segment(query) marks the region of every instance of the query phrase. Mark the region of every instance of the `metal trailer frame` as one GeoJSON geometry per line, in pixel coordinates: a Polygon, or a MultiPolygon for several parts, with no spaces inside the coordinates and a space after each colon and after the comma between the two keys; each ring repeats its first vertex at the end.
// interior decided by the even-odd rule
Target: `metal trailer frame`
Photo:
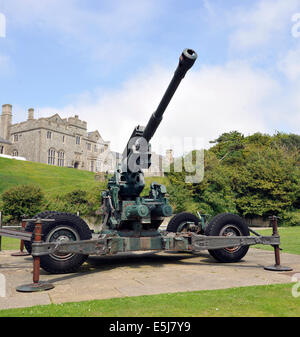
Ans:
{"type": "Polygon", "coordinates": [[[47,255],[59,252],[64,253],[90,254],[97,255],[111,255],[122,252],[141,251],[149,250],[160,251],[188,251],[197,252],[203,250],[226,248],[234,246],[245,246],[258,244],[269,245],[280,245],[280,235],[272,236],[240,236],[234,237],[212,236],[208,236],[191,233],[173,233],[161,232],[160,236],[123,237],[106,234],[101,235],[97,238],[93,238],[89,240],[84,240],[69,242],[34,242],[32,245],[32,256],[40,256],[47,255]]]}
{"type": "Polygon", "coordinates": [[[234,247],[235,246],[247,246],[260,244],[273,246],[275,255],[275,264],[271,266],[263,267],[267,270],[278,271],[289,271],[293,269],[289,267],[285,267],[280,264],[280,237],[278,231],[277,217],[272,215],[271,220],[273,231],[272,236],[263,236],[249,228],[249,231],[253,233],[253,236],[233,236],[229,237],[221,236],[209,236],[198,234],[191,232],[172,233],[164,231],[159,231],[160,235],[152,236],[141,236],[137,237],[129,236],[133,233],[128,232],[126,236],[120,236],[115,232],[104,234],[94,234],[91,240],[82,240],[71,242],[46,242],[42,241],[42,223],[54,221],[53,219],[23,219],[21,230],[4,228],[0,226],[0,236],[10,237],[20,239],[22,248],[22,241],[31,241],[33,233],[24,231],[26,222],[35,222],[34,237],[34,241],[32,242],[33,270],[33,283],[17,287],[17,291],[28,292],[48,290],[53,288],[54,284],[40,282],[39,278],[40,274],[40,257],[58,252],[65,253],[83,254],[87,255],[91,254],[100,256],[107,255],[112,255],[121,252],[146,251],[169,251],[198,252],[204,250],[210,250],[234,247]]]}

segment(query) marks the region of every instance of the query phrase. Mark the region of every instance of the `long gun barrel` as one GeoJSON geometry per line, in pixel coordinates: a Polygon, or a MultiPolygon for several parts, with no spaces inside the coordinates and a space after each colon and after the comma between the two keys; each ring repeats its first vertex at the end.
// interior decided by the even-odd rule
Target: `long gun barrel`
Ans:
{"type": "Polygon", "coordinates": [[[163,217],[172,216],[172,209],[167,200],[165,186],[155,183],[151,183],[149,197],[139,197],[145,186],[144,172],[142,170],[151,168],[151,146],[149,142],[153,136],[162,120],[163,115],[177,88],[187,72],[193,65],[197,58],[196,52],[191,49],[185,49],[180,56],[178,66],[170,83],[156,110],[152,115],[146,127],[140,126],[135,127],[123,152],[122,159],[117,168],[113,177],[109,179],[108,186],[108,191],[102,192],[102,202],[103,206],[111,216],[107,218],[111,228],[121,228],[138,230],[143,225],[135,220],[142,219],[147,228],[153,228],[157,229],[161,222],[163,217]]]}
{"type": "Polygon", "coordinates": [[[197,58],[197,54],[194,50],[190,49],[185,49],[182,53],[179,59],[179,63],[177,68],[171,81],[161,101],[156,110],[152,115],[143,133],[143,137],[149,142],[153,136],[159,125],[162,120],[163,115],[168,105],[180,83],[189,69],[192,67],[197,58]]]}
{"type": "Polygon", "coordinates": [[[146,127],[137,126],[134,130],[124,150],[122,157],[122,171],[132,171],[136,172],[141,168],[149,168],[151,164],[151,155],[149,152],[151,151],[149,142],[153,136],[162,120],[163,114],[165,111],[177,88],[187,72],[193,65],[197,58],[197,53],[191,49],[185,49],[180,56],[178,66],[170,83],[156,110],[152,115],[146,127]],[[143,156],[146,155],[148,159],[146,161],[142,160],[140,156],[143,156]],[[144,146],[140,146],[143,142],[144,146]]]}

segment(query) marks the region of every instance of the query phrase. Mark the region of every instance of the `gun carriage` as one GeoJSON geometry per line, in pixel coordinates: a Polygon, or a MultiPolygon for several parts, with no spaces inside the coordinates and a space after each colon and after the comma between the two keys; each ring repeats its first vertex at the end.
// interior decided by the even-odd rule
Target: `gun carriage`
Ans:
{"type": "Polygon", "coordinates": [[[116,169],[113,177],[109,179],[106,191],[101,192],[101,206],[103,213],[103,223],[102,230],[98,233],[94,233],[88,226],[85,221],[75,214],[48,211],[37,214],[33,219],[27,219],[26,232],[4,229],[0,230],[0,236],[18,237],[24,241],[27,250],[43,269],[51,273],[67,273],[76,271],[89,255],[106,255],[140,250],[163,251],[181,251],[198,252],[207,249],[213,258],[221,262],[238,262],[246,255],[250,245],[260,244],[271,245],[275,248],[276,259],[275,270],[280,270],[279,249],[280,239],[276,227],[272,236],[262,236],[249,229],[244,219],[236,215],[227,213],[219,214],[209,221],[202,215],[196,216],[190,213],[185,212],[174,215],[171,219],[165,231],[159,229],[165,217],[171,217],[173,212],[172,208],[168,201],[166,186],[153,182],[150,187],[150,192],[148,196],[141,196],[145,183],[143,169],[148,169],[151,165],[151,147],[150,142],[162,120],[164,112],[183,78],[196,61],[198,55],[191,49],[185,49],[182,53],[173,77],[166,91],[157,108],[151,117],[146,127],[140,126],[135,127],[124,150],[121,163],[116,169]],[[36,240],[36,227],[40,231],[38,235],[40,239],[36,240]],[[250,230],[255,234],[250,236],[250,230]]]}

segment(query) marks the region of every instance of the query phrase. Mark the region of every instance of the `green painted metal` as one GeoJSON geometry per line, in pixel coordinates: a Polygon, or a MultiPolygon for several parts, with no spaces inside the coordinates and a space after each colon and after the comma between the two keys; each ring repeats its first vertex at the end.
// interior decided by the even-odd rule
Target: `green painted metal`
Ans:
{"type": "Polygon", "coordinates": [[[148,196],[142,198],[140,195],[145,186],[145,182],[143,169],[148,169],[151,165],[151,146],[149,142],[155,133],[162,120],[163,115],[169,103],[183,78],[187,72],[193,65],[197,58],[196,52],[190,49],[185,49],[180,56],[178,66],[168,87],[156,110],[152,115],[146,127],[138,126],[134,129],[124,150],[121,163],[116,170],[112,178],[108,180],[107,190],[102,192],[101,197],[102,210],[105,216],[104,227],[111,230],[140,232],[146,230],[157,230],[164,218],[172,215],[173,211],[166,196],[167,191],[165,186],[154,182],[150,185],[150,192],[148,196]]]}
{"type": "Polygon", "coordinates": [[[169,251],[199,251],[213,249],[218,249],[236,246],[240,246],[261,244],[274,246],[280,244],[280,236],[236,236],[229,237],[219,236],[208,236],[191,233],[161,233],[157,235],[147,236],[132,236],[132,232],[128,232],[128,236],[124,235],[125,231],[122,231],[123,236],[118,235],[117,232],[109,234],[102,235],[98,238],[87,240],[68,242],[41,242],[32,244],[32,256],[39,256],[57,253],[91,254],[96,255],[108,255],[126,252],[146,250],[169,251]]]}

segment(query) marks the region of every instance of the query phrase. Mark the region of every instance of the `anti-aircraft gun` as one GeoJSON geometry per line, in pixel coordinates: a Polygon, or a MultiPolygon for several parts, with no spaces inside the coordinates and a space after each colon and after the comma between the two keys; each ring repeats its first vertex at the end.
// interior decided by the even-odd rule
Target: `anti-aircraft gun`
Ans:
{"type": "Polygon", "coordinates": [[[155,183],[151,183],[149,196],[145,197],[140,196],[145,186],[145,182],[143,169],[148,169],[151,165],[151,146],[149,143],[162,120],[165,111],[177,88],[187,72],[193,65],[197,58],[196,52],[191,49],[185,49],[182,53],[180,57],[178,66],[170,83],[163,97],[156,110],[152,115],[146,127],[140,126],[135,127],[124,150],[121,163],[108,183],[108,190],[102,193],[102,206],[105,216],[104,225],[111,229],[124,230],[138,232],[145,230],[156,231],[163,221],[164,217],[168,217],[172,215],[172,209],[166,197],[166,186],[155,183]]]}
{"type": "Polygon", "coordinates": [[[161,101],[145,127],[137,126],[133,131],[123,153],[121,162],[113,176],[108,182],[107,190],[101,193],[101,206],[104,216],[102,229],[98,233],[94,232],[80,216],[64,212],[48,211],[37,214],[33,219],[22,220],[26,225],[26,232],[9,230],[0,228],[0,235],[22,239],[28,252],[34,257],[34,284],[19,291],[34,291],[42,289],[43,285],[36,282],[40,266],[45,270],[52,273],[66,273],[76,271],[89,255],[107,255],[126,252],[150,250],[161,251],[181,251],[198,252],[204,250],[208,250],[212,257],[221,262],[236,262],[241,260],[246,254],[250,245],[261,244],[274,246],[276,266],[266,267],[272,270],[290,270],[280,265],[279,254],[280,239],[277,230],[277,222],[276,217],[272,217],[273,227],[273,236],[262,236],[250,229],[244,219],[235,214],[225,213],[217,215],[208,222],[200,213],[198,217],[193,214],[185,212],[174,215],[168,223],[166,231],[158,229],[165,217],[172,216],[172,209],[167,199],[165,186],[155,183],[151,183],[149,196],[141,196],[145,183],[143,169],[148,169],[151,165],[151,147],[149,143],[162,120],[163,115],[178,86],[197,58],[196,52],[190,49],[185,49],[180,57],[178,66],[170,83],[161,101]],[[250,237],[250,231],[254,234],[250,237]]]}

